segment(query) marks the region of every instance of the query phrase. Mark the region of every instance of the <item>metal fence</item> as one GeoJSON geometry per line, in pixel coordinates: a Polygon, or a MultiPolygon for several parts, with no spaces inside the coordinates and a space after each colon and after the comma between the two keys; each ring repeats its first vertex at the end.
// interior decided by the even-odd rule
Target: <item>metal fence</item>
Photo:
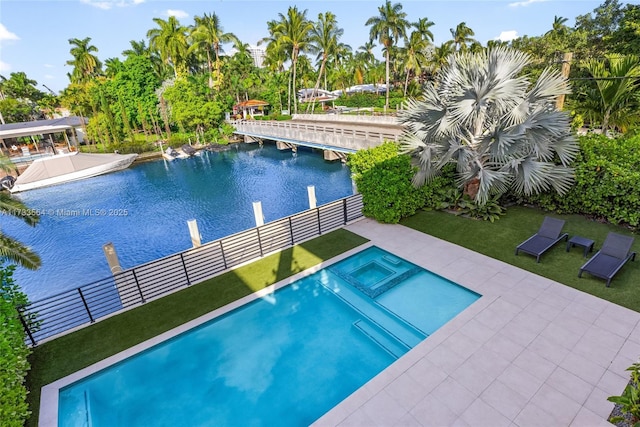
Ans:
{"type": "Polygon", "coordinates": [[[20,308],[21,319],[31,345],[35,346],[42,340],[75,328],[89,325],[99,319],[135,305],[139,305],[173,291],[205,280],[242,263],[259,258],[265,254],[286,248],[340,227],[362,216],[362,196],[357,194],[251,229],[123,271],[114,275],[88,284],[29,304],[20,308]]]}

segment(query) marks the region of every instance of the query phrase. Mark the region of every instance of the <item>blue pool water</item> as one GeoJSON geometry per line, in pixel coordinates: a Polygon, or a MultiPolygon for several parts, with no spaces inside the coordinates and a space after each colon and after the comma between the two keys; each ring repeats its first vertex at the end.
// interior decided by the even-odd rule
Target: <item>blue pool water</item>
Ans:
{"type": "Polygon", "coordinates": [[[178,426],[301,426],[310,424],[477,299],[479,295],[420,268],[376,247],[372,247],[277,291],[60,390],[59,426],[146,426],[155,425],[178,426]],[[385,289],[374,298],[367,288],[385,289]]]}
{"type": "Polygon", "coordinates": [[[16,194],[28,207],[43,212],[40,223],[34,229],[11,217],[3,216],[1,224],[3,233],[13,236],[34,249],[42,258],[42,267],[36,272],[19,269],[14,278],[33,301],[110,276],[110,271],[101,247],[108,242],[113,242],[124,269],[187,249],[191,246],[186,220],[197,219],[203,243],[223,237],[255,226],[252,203],[261,200],[266,221],[272,221],[308,209],[307,186],[314,184],[319,205],[350,195],[352,188],[349,168],[342,163],[324,161],[321,153],[300,149],[295,157],[290,151],[278,151],[273,145],[237,144],[227,151],[218,153],[206,152],[200,157],[170,162],[162,160],[137,164],[126,170],[81,181],[16,194]],[[99,215],[84,215],[82,211],[90,211],[99,215]]]}

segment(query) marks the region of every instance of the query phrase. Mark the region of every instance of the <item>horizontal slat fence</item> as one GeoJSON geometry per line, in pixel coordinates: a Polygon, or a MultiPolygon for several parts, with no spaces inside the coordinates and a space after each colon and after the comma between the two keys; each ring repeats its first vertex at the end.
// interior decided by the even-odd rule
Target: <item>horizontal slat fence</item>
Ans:
{"type": "Polygon", "coordinates": [[[201,246],[146,263],[85,285],[29,304],[20,308],[21,319],[31,345],[35,346],[42,340],[78,327],[86,326],[103,317],[210,278],[223,271],[248,261],[256,259],[268,253],[283,249],[338,228],[362,216],[362,196],[357,194],[348,197],[211,242],[201,246]]]}

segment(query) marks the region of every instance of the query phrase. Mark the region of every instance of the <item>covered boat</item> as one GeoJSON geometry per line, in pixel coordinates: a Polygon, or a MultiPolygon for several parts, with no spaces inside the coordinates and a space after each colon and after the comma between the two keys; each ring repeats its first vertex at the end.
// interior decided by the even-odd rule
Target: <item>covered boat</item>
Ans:
{"type": "Polygon", "coordinates": [[[127,168],[136,158],[137,154],[122,155],[118,154],[93,154],[74,152],[67,154],[63,154],[37,159],[18,177],[10,191],[17,192],[83,179],[127,168]]]}

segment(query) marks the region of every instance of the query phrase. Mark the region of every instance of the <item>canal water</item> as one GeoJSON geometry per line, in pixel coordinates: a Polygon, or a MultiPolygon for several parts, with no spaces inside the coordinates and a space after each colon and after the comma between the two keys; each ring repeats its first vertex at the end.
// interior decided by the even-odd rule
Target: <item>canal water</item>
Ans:
{"type": "Polygon", "coordinates": [[[110,276],[110,271],[101,246],[113,242],[124,269],[187,249],[192,246],[187,224],[190,219],[197,220],[203,244],[255,226],[252,202],[261,200],[266,223],[308,209],[307,186],[314,185],[318,206],[353,194],[349,168],[340,162],[325,162],[321,153],[300,148],[297,153],[277,150],[273,145],[237,144],[222,152],[203,152],[201,156],[169,162],[161,160],[137,164],[125,170],[89,179],[16,194],[28,207],[41,213],[41,222],[33,228],[9,216],[2,217],[2,231],[31,247],[42,258],[42,267],[35,272],[19,268],[14,276],[16,281],[33,301],[110,276]]]}

